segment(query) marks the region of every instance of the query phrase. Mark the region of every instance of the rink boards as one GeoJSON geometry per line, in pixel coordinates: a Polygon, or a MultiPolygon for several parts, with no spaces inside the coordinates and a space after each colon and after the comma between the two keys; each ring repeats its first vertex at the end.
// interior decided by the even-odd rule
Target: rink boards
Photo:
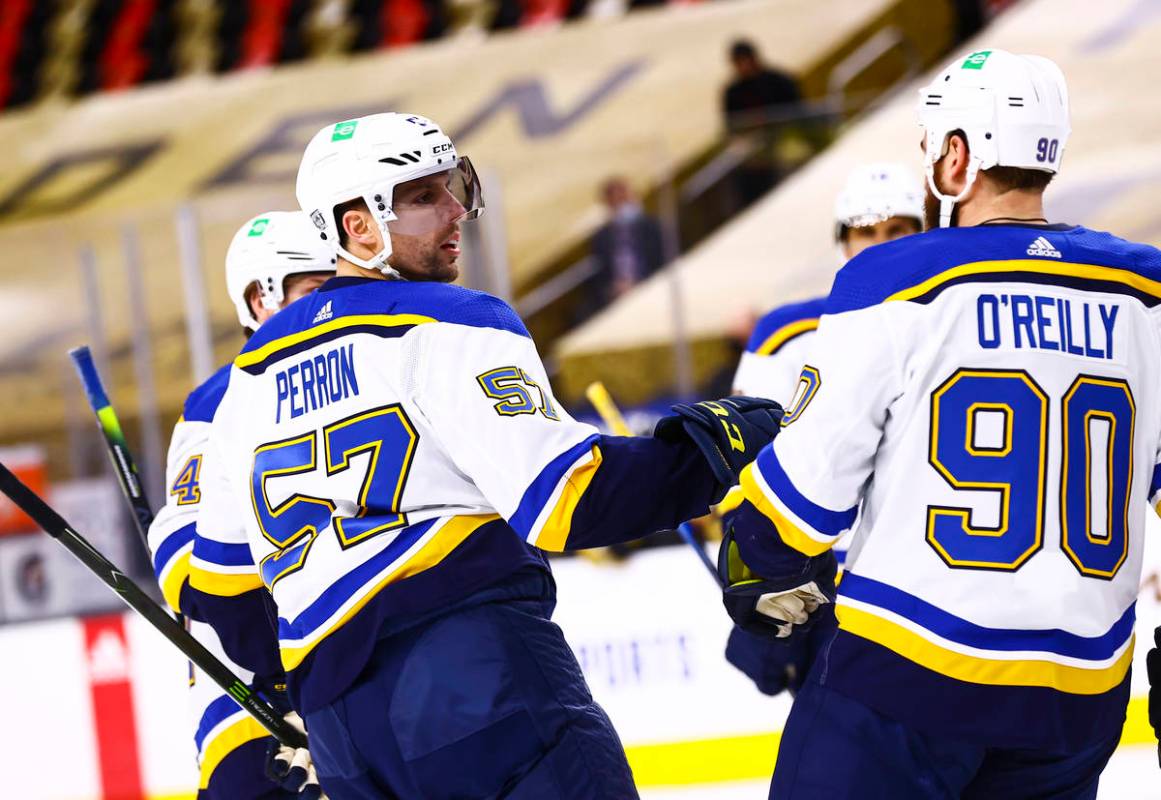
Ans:
{"type": "MultiPolygon", "coordinates": [[[[593,691],[619,729],[639,785],[649,797],[724,797],[728,786],[747,788],[736,796],[763,796],[759,789],[773,768],[779,732],[790,706],[789,697],[765,698],[721,657],[729,627],[716,587],[692,553],[677,546],[638,553],[619,565],[596,565],[578,557],[554,562],[560,598],[556,618],[576,652],[593,691]]],[[[185,709],[187,674],[184,660],[157,634],[131,614],[116,614],[82,621],[71,619],[0,628],[0,706],[10,724],[0,726],[0,744],[11,794],[47,800],[90,800],[104,796],[189,798],[195,777],[193,747],[185,709]]],[[[1144,645],[1135,656],[1134,695],[1123,744],[1140,745],[1153,741],[1146,719],[1144,645]]],[[[1161,562],[1156,544],[1146,558],[1152,580],[1144,587],[1138,607],[1139,632],[1161,623],[1157,570],[1161,562]]]]}

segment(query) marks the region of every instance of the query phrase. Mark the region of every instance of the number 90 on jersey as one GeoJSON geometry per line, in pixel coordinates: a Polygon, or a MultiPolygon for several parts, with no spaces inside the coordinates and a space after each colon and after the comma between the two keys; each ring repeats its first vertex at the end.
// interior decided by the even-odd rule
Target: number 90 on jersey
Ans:
{"type": "Polygon", "coordinates": [[[1061,399],[1059,458],[1059,475],[1049,474],[1049,398],[1035,380],[1023,370],[959,369],[932,393],[929,463],[954,490],[988,491],[999,498],[995,525],[976,524],[971,507],[929,505],[926,540],[949,567],[1015,571],[1044,546],[1047,493],[1058,488],[1061,548],[1081,575],[1111,580],[1127,557],[1129,500],[1131,494],[1135,406],[1129,385],[1121,379],[1079,375],[1061,399]]]}

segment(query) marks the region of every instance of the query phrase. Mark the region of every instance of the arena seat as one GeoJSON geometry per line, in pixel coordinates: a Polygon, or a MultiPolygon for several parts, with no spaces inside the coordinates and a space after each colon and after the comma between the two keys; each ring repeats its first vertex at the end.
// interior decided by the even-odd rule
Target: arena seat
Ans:
{"type": "MultiPolygon", "coordinates": [[[[629,174],[645,186],[699,157],[720,138],[719,92],[728,78],[727,47],[740,34],[753,38],[773,62],[800,74],[807,95],[821,95],[832,68],[870,34],[888,25],[908,32],[929,61],[950,35],[950,5],[922,0],[837,0],[825,20],[815,15],[813,0],[736,0],[644,10],[620,19],[581,21],[556,29],[495,34],[481,41],[446,39],[412,48],[219,76],[191,78],[12,112],[0,118],[0,279],[6,287],[0,302],[9,333],[0,344],[0,413],[6,420],[0,440],[35,438],[51,443],[52,464],[63,464],[67,394],[62,394],[65,347],[89,339],[84,326],[94,304],[82,294],[75,265],[79,246],[92,245],[99,268],[101,315],[112,358],[112,386],[133,386],[129,349],[133,318],[123,264],[122,229],[131,225],[140,237],[160,408],[165,418],[175,419],[182,398],[191,386],[174,215],[180,203],[190,202],[200,221],[201,263],[208,292],[218,360],[230,358],[240,344],[232,309],[221,289],[222,259],[229,238],[240,221],[261,210],[294,208],[293,175],[307,137],[325,123],[387,109],[415,110],[442,122],[483,171],[493,193],[502,197],[512,283],[517,294],[538,283],[561,254],[583,242],[600,221],[595,188],[611,174],[629,174]],[[938,35],[920,36],[934,20],[938,35]]],[[[123,388],[117,395],[127,427],[135,426],[137,393],[123,388]]]]}
{"type": "MultiPolygon", "coordinates": [[[[870,160],[892,160],[913,165],[917,178],[921,166],[914,90],[931,79],[929,74],[848,130],[839,141],[761,201],[673,265],[558,342],[555,352],[561,367],[556,390],[567,400],[577,400],[589,382],[600,378],[623,403],[639,402],[675,391],[671,282],[676,276],[683,299],[684,319],[690,335],[694,378],[700,382],[728,366],[737,353],[729,345],[729,329],[740,318],[780,304],[826,293],[839,263],[832,240],[833,199],[851,167],[870,160]]],[[[1152,95],[1157,36],[1161,35],[1161,16],[1135,0],[1117,0],[1095,6],[1080,0],[1031,0],[1010,10],[978,38],[959,48],[965,53],[990,46],[1045,55],[1059,62],[1069,82],[1074,129],[1060,175],[1047,192],[1048,212],[1054,220],[1078,223],[1161,245],[1161,215],[1154,200],[1161,183],[1161,154],[1153,144],[1161,137],[1161,111],[1141,100],[1152,95]]]]}

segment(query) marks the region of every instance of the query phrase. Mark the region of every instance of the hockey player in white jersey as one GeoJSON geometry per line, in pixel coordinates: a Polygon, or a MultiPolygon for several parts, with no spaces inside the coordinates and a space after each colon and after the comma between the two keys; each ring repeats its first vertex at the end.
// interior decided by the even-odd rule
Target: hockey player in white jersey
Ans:
{"type": "Polygon", "coordinates": [[[300,167],[297,195],[326,241],[339,244],[338,276],[264,325],[237,358],[211,433],[211,445],[233,497],[208,492],[191,565],[191,588],[231,657],[261,673],[264,655],[278,646],[292,701],[305,719],[322,786],[332,798],[628,798],[637,796],[622,747],[604,712],[592,699],[573,655],[550,617],[555,598],[551,572],[541,551],[603,546],[646,534],[703,513],[777,429],[777,404],[741,398],[683,407],[659,426],[659,438],[607,437],[573,420],[555,400],[535,346],[513,309],[492,296],[446,284],[457,276],[461,223],[478,215],[483,203],[473,168],[436,123],[416,115],[380,114],[327,126],[311,140],[300,167]],[[278,638],[263,632],[264,602],[274,597],[278,638]],[[240,504],[248,509],[244,536],[231,525],[240,504]]]}
{"type": "MultiPolygon", "coordinates": [[[[840,262],[845,263],[869,247],[919,232],[923,229],[923,194],[921,184],[906,166],[892,163],[869,163],[852,169],[834,202],[834,240],[840,262]]],[[[824,296],[778,306],[763,315],[756,325],[738,365],[733,383],[734,393],[774,399],[787,404],[793,395],[809,344],[823,310],[824,296]]]]}
{"type": "MultiPolygon", "coordinates": [[[[726,544],[737,560],[765,578],[790,578],[823,556],[862,511],[836,602],[839,629],[825,646],[791,710],[770,791],[774,798],[1093,798],[1101,771],[1118,743],[1127,703],[1146,508],[1161,490],[1161,251],[1044,217],[1043,191],[1059,167],[1070,132],[1066,84],[1058,66],[1043,58],[985,49],[957,59],[920,93],[930,232],[872,248],[846,265],[837,276],[782,433],[742,474],[745,501],[726,544]]],[[[739,597],[730,610],[742,622],[755,613],[739,597]]]]}
{"type": "MultiPolygon", "coordinates": [[[[172,436],[167,459],[168,499],[149,529],[149,542],[156,574],[169,606],[186,614],[191,634],[247,681],[254,677],[251,672],[230,663],[211,627],[200,620],[188,592],[189,565],[201,509],[203,465],[208,456],[207,443],[211,422],[228,382],[229,363],[190,394],[172,436]]],[[[308,217],[297,211],[264,213],[246,222],[233,237],[226,255],[226,285],[240,321],[248,336],[281,308],[315,290],[336,270],[334,248],[319,240],[308,217]]],[[[309,796],[318,789],[305,788],[302,795],[293,790],[306,781],[305,771],[289,778],[286,789],[281,788],[266,775],[267,749],[273,741],[266,730],[198,669],[191,668],[191,703],[199,767],[199,800],[268,800],[309,796]]],[[[269,699],[277,701],[274,687],[262,687],[269,699]]]]}
{"type": "MultiPolygon", "coordinates": [[[[924,218],[922,185],[907,166],[891,163],[868,163],[852,169],[834,203],[834,240],[842,264],[868,248],[922,231],[924,218]]],[[[734,377],[734,393],[773,399],[784,405],[790,402],[826,301],[825,296],[777,306],[758,321],[734,377]]],[[[834,627],[833,609],[829,606],[822,610],[809,631],[798,631],[790,641],[772,640],[764,633],[751,633],[736,625],[731,632],[726,647],[726,659],[749,677],[763,693],[775,695],[786,689],[796,692],[810,668],[819,646],[834,627]]],[[[844,564],[848,536],[834,547],[837,563],[844,564]]],[[[723,505],[732,509],[741,493],[735,490],[723,505]]]]}

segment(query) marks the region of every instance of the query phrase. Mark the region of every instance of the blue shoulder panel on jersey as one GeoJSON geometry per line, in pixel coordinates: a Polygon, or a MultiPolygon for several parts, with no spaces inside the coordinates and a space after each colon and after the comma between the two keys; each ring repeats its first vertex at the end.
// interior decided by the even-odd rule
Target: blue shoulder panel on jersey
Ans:
{"type": "Polygon", "coordinates": [[[746,347],[747,352],[763,355],[772,355],[788,342],[800,335],[816,329],[819,317],[824,313],[827,298],[823,297],[779,306],[768,312],[758,321],[746,347]]]}
{"type": "Polygon", "coordinates": [[[228,363],[221,367],[206,381],[191,392],[186,401],[183,412],[184,421],[211,422],[228,386],[230,371],[232,364],[228,363]]]}
{"type": "Polygon", "coordinates": [[[403,336],[417,325],[438,322],[501,330],[528,337],[529,333],[515,311],[502,300],[484,293],[448,284],[389,281],[349,277],[331,278],[316,292],[295,302],[272,317],[250,339],[235,362],[238,367],[253,374],[260,374],[271,364],[322,343],[356,332],[391,338],[403,336]]]}
{"type": "Polygon", "coordinates": [[[1077,226],[988,225],[965,228],[939,229],[870,247],[850,261],[839,273],[825,309],[829,315],[861,309],[891,300],[929,303],[945,289],[964,283],[1036,283],[1133,296],[1149,307],[1161,304],[1161,250],[1127,241],[1107,233],[1093,231],[1077,226]]]}

